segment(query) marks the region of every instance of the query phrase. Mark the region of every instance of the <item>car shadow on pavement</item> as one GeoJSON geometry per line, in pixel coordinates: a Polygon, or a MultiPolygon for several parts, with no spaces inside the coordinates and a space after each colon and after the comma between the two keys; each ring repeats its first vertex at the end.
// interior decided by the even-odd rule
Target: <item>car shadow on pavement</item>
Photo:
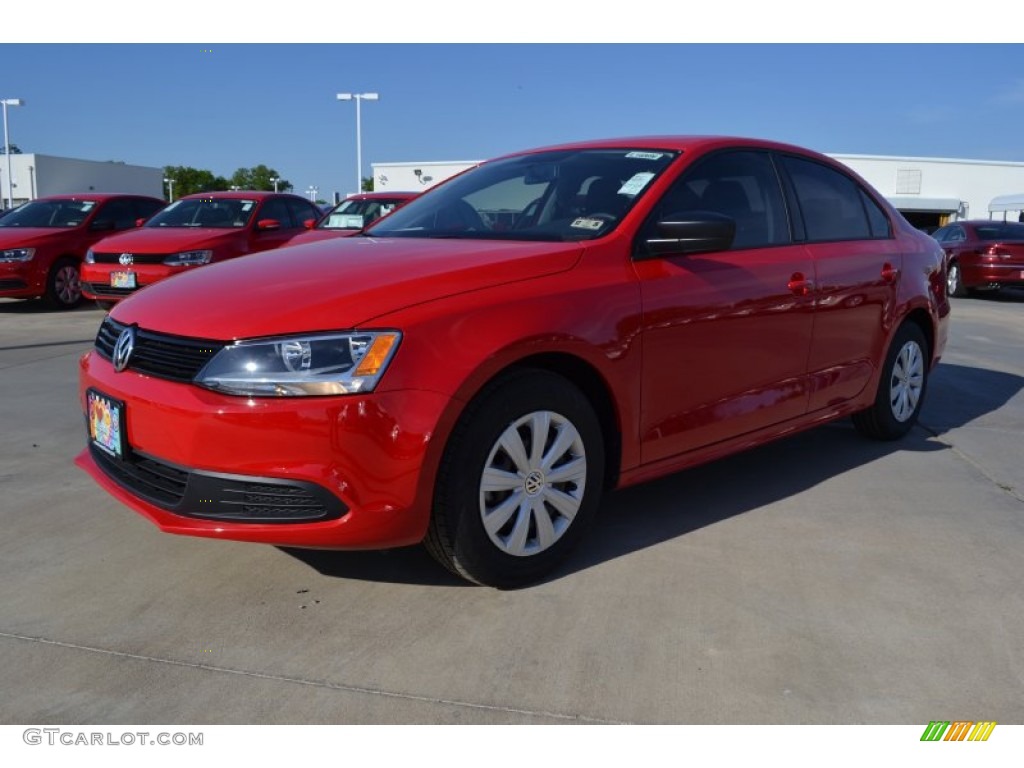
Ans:
{"type": "Polygon", "coordinates": [[[84,300],[72,309],[54,309],[41,300],[37,299],[30,299],[26,300],[0,300],[0,314],[22,315],[39,314],[61,314],[71,312],[75,313],[84,312],[94,312],[101,316],[106,313],[95,302],[84,300]]]}
{"type": "MultiPolygon", "coordinates": [[[[942,364],[933,374],[920,424],[902,440],[881,443],[861,437],[848,419],[833,423],[767,445],[649,482],[605,495],[593,529],[567,562],[545,580],[551,581],[655,545],[794,496],[843,473],[898,452],[942,452],[950,448],[935,437],[997,410],[1024,388],[1024,377],[966,366],[942,364]]],[[[470,586],[438,565],[421,546],[379,552],[342,552],[281,549],[329,577],[436,586],[470,586]]]]}

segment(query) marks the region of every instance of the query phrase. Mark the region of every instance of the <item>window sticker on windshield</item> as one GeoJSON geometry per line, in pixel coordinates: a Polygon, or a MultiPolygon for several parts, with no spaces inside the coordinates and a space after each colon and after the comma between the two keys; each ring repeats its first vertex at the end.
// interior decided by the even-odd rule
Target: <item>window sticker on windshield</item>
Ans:
{"type": "Polygon", "coordinates": [[[242,206],[242,211],[248,211],[252,208],[253,204],[252,202],[244,202],[242,206]]]}
{"type": "Polygon", "coordinates": [[[655,174],[648,172],[641,172],[636,174],[630,179],[624,183],[618,191],[618,194],[633,196],[637,195],[651,180],[655,174]]]}
{"type": "Polygon", "coordinates": [[[603,220],[590,218],[581,217],[574,220],[570,226],[574,228],[593,230],[599,230],[605,223],[603,220]]]}
{"type": "Polygon", "coordinates": [[[660,160],[664,155],[664,153],[636,151],[633,151],[626,154],[626,158],[631,159],[660,160]]]}
{"type": "Polygon", "coordinates": [[[95,206],[95,202],[86,201],[81,204],[81,212],[87,212],[89,211],[95,206]]]}

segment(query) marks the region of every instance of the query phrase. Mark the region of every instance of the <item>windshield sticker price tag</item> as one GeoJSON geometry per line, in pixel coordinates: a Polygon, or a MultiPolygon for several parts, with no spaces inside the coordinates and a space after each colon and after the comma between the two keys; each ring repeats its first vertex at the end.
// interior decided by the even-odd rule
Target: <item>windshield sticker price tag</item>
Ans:
{"type": "Polygon", "coordinates": [[[651,152],[634,151],[626,154],[626,158],[631,159],[658,160],[664,156],[663,153],[651,152]]]}
{"type": "Polygon", "coordinates": [[[654,173],[646,172],[641,172],[636,174],[622,185],[622,187],[618,190],[618,194],[633,196],[637,195],[651,180],[654,176],[654,173]]]}
{"type": "Polygon", "coordinates": [[[604,221],[597,219],[581,217],[574,220],[570,226],[573,228],[592,230],[599,230],[604,225],[604,221]]]}

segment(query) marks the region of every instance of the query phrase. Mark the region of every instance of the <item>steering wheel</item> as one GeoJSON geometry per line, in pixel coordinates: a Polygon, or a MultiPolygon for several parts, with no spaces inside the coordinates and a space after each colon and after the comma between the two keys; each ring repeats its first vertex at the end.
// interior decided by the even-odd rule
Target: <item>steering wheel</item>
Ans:
{"type": "Polygon", "coordinates": [[[439,229],[448,229],[458,231],[482,231],[487,229],[480,215],[470,204],[463,200],[458,200],[453,203],[438,210],[435,219],[435,226],[439,229]]]}

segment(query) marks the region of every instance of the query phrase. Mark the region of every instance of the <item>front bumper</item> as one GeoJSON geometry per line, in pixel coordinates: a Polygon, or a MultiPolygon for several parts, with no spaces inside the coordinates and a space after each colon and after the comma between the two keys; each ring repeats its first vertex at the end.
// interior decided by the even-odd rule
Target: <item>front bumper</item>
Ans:
{"type": "Polygon", "coordinates": [[[424,537],[429,519],[437,426],[449,404],[448,398],[432,392],[408,391],[338,397],[269,399],[225,396],[193,385],[170,382],[130,371],[116,373],[111,364],[92,351],[80,360],[80,402],[85,413],[86,392],[90,387],[125,403],[126,436],[131,456],[184,473],[181,497],[167,499],[146,491],[136,480],[120,475],[129,469],[87,447],[75,461],[113,496],[149,519],[166,532],[301,547],[343,549],[383,548],[417,543],[424,537]],[[280,513],[264,520],[232,517],[227,507],[216,507],[225,497],[225,488],[257,488],[268,484],[303,489],[322,503],[324,512],[297,522],[280,513]]]}
{"type": "Polygon", "coordinates": [[[30,298],[41,295],[45,289],[39,275],[39,270],[31,260],[27,262],[0,262],[0,297],[19,298],[30,298]]]}
{"type": "Polygon", "coordinates": [[[131,295],[142,288],[197,267],[174,267],[161,264],[135,264],[128,266],[122,266],[118,264],[82,264],[81,275],[83,295],[90,300],[118,301],[131,295]],[[132,288],[111,287],[111,276],[112,272],[130,272],[135,275],[136,287],[132,288]]]}

